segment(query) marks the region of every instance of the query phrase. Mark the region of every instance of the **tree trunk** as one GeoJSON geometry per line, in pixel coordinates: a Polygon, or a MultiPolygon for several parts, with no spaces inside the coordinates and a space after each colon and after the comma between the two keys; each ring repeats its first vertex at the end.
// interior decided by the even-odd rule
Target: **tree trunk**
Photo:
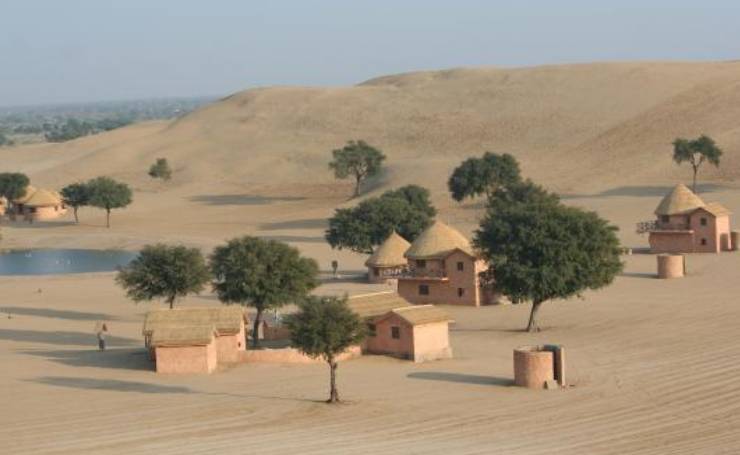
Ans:
{"type": "Polygon", "coordinates": [[[357,175],[356,178],[356,183],[354,191],[354,196],[352,197],[358,197],[360,196],[360,192],[362,177],[361,175],[357,175]]]}
{"type": "Polygon", "coordinates": [[[692,190],[695,194],[696,192],[696,186],[697,178],[698,166],[694,165],[693,168],[693,177],[692,190]]]}
{"type": "Polygon", "coordinates": [[[539,332],[539,327],[536,320],[537,313],[540,307],[543,302],[539,301],[533,301],[530,316],[527,328],[527,332],[539,332]]]}
{"type": "Polygon", "coordinates": [[[106,221],[107,225],[107,228],[110,228],[110,215],[111,211],[110,209],[106,209],[107,215],[106,221]]]}
{"type": "Polygon", "coordinates": [[[252,335],[253,345],[254,348],[259,348],[260,345],[259,340],[259,327],[261,322],[262,314],[263,310],[258,307],[256,316],[253,325],[252,335]]]}
{"type": "Polygon", "coordinates": [[[328,360],[330,371],[330,397],[327,401],[327,403],[337,403],[340,401],[336,385],[336,372],[338,364],[333,357],[328,360]]]}
{"type": "Polygon", "coordinates": [[[76,205],[74,208],[73,206],[73,211],[76,225],[77,224],[79,224],[78,215],[78,208],[76,205]]]}
{"type": "Polygon", "coordinates": [[[174,304],[176,297],[174,296],[170,296],[172,297],[169,297],[167,301],[168,301],[169,305],[169,309],[173,309],[174,308],[174,304]]]}

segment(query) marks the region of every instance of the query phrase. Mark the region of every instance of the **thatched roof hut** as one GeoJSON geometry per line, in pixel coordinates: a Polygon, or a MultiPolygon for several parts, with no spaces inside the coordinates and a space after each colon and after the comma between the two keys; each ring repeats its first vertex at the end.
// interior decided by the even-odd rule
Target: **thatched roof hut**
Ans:
{"type": "Polygon", "coordinates": [[[162,329],[168,329],[202,327],[213,327],[218,335],[231,335],[239,333],[244,324],[248,324],[248,320],[243,307],[235,305],[210,308],[187,308],[165,309],[150,311],[146,316],[142,332],[146,336],[150,336],[162,329]]]}
{"type": "Polygon", "coordinates": [[[153,331],[150,343],[150,347],[171,347],[194,346],[206,346],[213,342],[216,333],[213,325],[206,325],[202,326],[172,327],[160,327],[153,331]]]}
{"type": "Polygon", "coordinates": [[[421,233],[419,237],[411,244],[410,248],[406,251],[405,256],[411,259],[440,259],[446,257],[455,250],[460,250],[471,256],[476,256],[472,247],[469,241],[465,236],[455,229],[440,221],[435,221],[431,226],[421,233]]]}
{"type": "Polygon", "coordinates": [[[441,309],[432,305],[419,305],[413,306],[392,309],[391,313],[396,315],[403,320],[412,326],[419,325],[442,322],[451,322],[453,321],[450,315],[441,309]]]}
{"type": "Polygon", "coordinates": [[[353,296],[350,297],[347,302],[350,309],[354,312],[361,318],[365,319],[378,317],[398,308],[411,307],[410,303],[395,292],[391,291],[353,296]]]}
{"type": "Polygon", "coordinates": [[[38,189],[29,196],[28,195],[24,196],[24,200],[23,205],[30,207],[50,207],[62,205],[62,198],[58,193],[48,190],[42,189],[38,189]]]}
{"type": "Polygon", "coordinates": [[[692,211],[698,208],[702,208],[706,206],[705,202],[683,184],[677,184],[672,191],[663,198],[654,213],[659,216],[666,216],[687,214],[692,211]]]}
{"type": "Polygon", "coordinates": [[[16,204],[25,204],[33,195],[37,190],[37,188],[32,185],[28,185],[25,192],[24,196],[23,196],[12,201],[16,204]]]}
{"type": "Polygon", "coordinates": [[[404,255],[411,245],[409,242],[394,231],[393,231],[389,237],[382,243],[368,259],[364,264],[369,267],[395,267],[405,265],[407,262],[404,255]]]}

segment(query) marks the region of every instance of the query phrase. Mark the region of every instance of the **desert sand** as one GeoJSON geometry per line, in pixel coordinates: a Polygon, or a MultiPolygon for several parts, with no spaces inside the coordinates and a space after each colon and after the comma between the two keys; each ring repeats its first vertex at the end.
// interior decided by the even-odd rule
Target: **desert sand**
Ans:
{"type": "MultiPolygon", "coordinates": [[[[502,305],[479,308],[445,307],[456,319],[450,335],[455,359],[419,364],[369,355],[339,365],[339,390],[346,403],[326,406],[328,371],[323,365],[241,365],[207,376],[156,376],[142,349],[141,326],[146,309],[158,304],[135,304],[127,300],[109,273],[60,276],[0,278],[0,403],[0,452],[14,454],[325,453],[698,454],[734,453],[740,444],[739,350],[737,340],[740,253],[688,256],[688,278],[668,281],[654,279],[656,257],[643,254],[625,256],[626,270],[611,287],[564,302],[548,302],[541,311],[542,333],[523,333],[529,305],[502,305]],[[560,343],[566,347],[569,388],[557,391],[532,391],[512,387],[512,350],[521,344],[560,343]],[[100,319],[110,322],[110,351],[97,353],[93,327],[100,319]]],[[[388,154],[387,172],[369,185],[369,195],[410,182],[430,187],[442,219],[470,234],[483,212],[479,201],[456,204],[445,194],[445,178],[462,159],[489,150],[514,153],[526,175],[562,194],[566,203],[595,210],[618,226],[625,247],[646,247],[647,238],[634,233],[635,223],[650,219],[661,197],[678,181],[690,182],[690,170],[670,163],[671,139],[710,133],[726,151],[720,168],[701,170],[701,196],[739,212],[738,172],[740,63],[721,63],[617,63],[510,69],[465,69],[381,77],[351,88],[266,88],[239,93],[174,122],[143,124],[63,144],[34,145],[0,151],[2,169],[26,171],[37,185],[53,187],[99,175],[110,175],[135,186],[135,202],[129,209],[113,212],[112,229],[105,229],[102,211],[81,209],[81,226],[73,225],[71,214],[57,222],[2,225],[3,247],[135,248],[159,241],[199,246],[207,253],[214,245],[237,235],[252,234],[290,242],[328,271],[332,259],[339,259],[341,280],[323,273],[319,294],[359,293],[389,288],[361,282],[363,255],[331,250],[322,238],[326,220],[335,208],[350,205],[351,183],[334,182],[326,166],[331,150],[351,138],[364,138],[388,154]],[[145,170],[160,155],[168,158],[177,172],[169,185],[150,181],[145,170]]],[[[182,305],[218,305],[209,292],[186,299],[182,305]]]]}

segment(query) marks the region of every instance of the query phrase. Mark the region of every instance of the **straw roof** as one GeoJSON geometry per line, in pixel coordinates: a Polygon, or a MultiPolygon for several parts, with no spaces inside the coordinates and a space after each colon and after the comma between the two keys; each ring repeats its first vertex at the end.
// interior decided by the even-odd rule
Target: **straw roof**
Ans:
{"type": "Polygon", "coordinates": [[[207,345],[212,342],[216,331],[212,325],[204,325],[202,326],[174,327],[159,327],[153,331],[150,346],[156,347],[199,346],[207,345]]]}
{"type": "Polygon", "coordinates": [[[431,226],[421,233],[419,237],[412,243],[410,248],[406,251],[405,257],[415,259],[440,258],[446,257],[455,250],[460,250],[471,256],[476,256],[469,241],[465,236],[455,229],[440,221],[435,221],[431,226]]]}
{"type": "Polygon", "coordinates": [[[350,309],[363,319],[378,317],[383,315],[397,308],[410,307],[410,303],[395,292],[391,291],[387,291],[350,297],[347,302],[350,309]]]}
{"type": "Polygon", "coordinates": [[[721,204],[717,202],[712,202],[707,204],[703,207],[700,208],[710,213],[716,217],[729,215],[733,213],[721,204]]]}
{"type": "Polygon", "coordinates": [[[394,309],[387,315],[389,316],[392,314],[396,315],[411,325],[418,325],[441,322],[451,322],[452,320],[449,314],[433,305],[420,305],[394,309]]]}
{"type": "Polygon", "coordinates": [[[677,184],[671,192],[664,197],[656,209],[654,213],[659,216],[674,215],[679,215],[688,213],[694,210],[705,206],[705,202],[683,184],[677,184]]]}
{"type": "Polygon", "coordinates": [[[58,193],[48,190],[42,189],[38,189],[31,194],[30,197],[24,197],[25,201],[23,204],[27,206],[33,207],[56,206],[61,204],[62,200],[58,193]]]}
{"type": "Polygon", "coordinates": [[[209,326],[214,328],[219,335],[238,333],[241,329],[242,323],[246,323],[247,318],[242,307],[237,305],[209,308],[184,308],[153,310],[146,314],[143,330],[143,335],[149,335],[161,328],[188,328],[202,326],[209,326]]]}
{"type": "Polygon", "coordinates": [[[397,233],[394,230],[389,237],[382,243],[368,259],[365,263],[366,266],[389,267],[405,265],[407,262],[403,254],[409,249],[411,244],[397,233]]]}
{"type": "Polygon", "coordinates": [[[14,202],[18,204],[25,204],[37,190],[37,188],[31,185],[27,185],[25,193],[24,196],[20,198],[15,199],[14,202]]]}

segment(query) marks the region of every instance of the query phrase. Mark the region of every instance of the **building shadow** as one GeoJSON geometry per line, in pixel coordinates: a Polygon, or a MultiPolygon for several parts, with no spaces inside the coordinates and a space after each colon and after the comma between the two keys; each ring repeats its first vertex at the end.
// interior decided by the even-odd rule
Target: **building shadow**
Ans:
{"type": "Polygon", "coordinates": [[[639,272],[623,272],[618,276],[633,278],[653,279],[657,279],[657,274],[653,273],[639,272]]]}
{"type": "Polygon", "coordinates": [[[219,206],[230,205],[266,205],[278,202],[282,202],[301,201],[307,199],[304,197],[272,197],[253,195],[229,194],[224,195],[200,195],[189,198],[190,201],[207,205],[215,205],[219,206]]]}
{"type": "Polygon", "coordinates": [[[97,313],[70,311],[41,308],[34,308],[6,306],[7,307],[0,307],[0,312],[9,314],[10,315],[17,315],[63,319],[87,321],[110,321],[117,320],[117,318],[103,313],[97,313]]]}
{"type": "Polygon", "coordinates": [[[303,219],[271,223],[264,223],[259,226],[259,230],[283,230],[306,229],[325,229],[328,225],[327,219],[323,218],[316,218],[312,219],[303,219]]]}
{"type": "MultiPolygon", "coordinates": [[[[572,194],[560,195],[563,200],[571,199],[578,199],[608,197],[662,197],[669,193],[673,188],[673,186],[667,186],[647,185],[645,186],[622,186],[603,191],[599,193],[589,194],[572,194]]],[[[707,184],[697,184],[697,194],[716,192],[726,187],[722,185],[707,183],[707,184]]]]}
{"type": "Polygon", "coordinates": [[[193,392],[190,388],[181,386],[175,386],[129,381],[75,377],[47,376],[26,380],[28,382],[70,388],[86,390],[104,390],[126,392],[135,392],[151,394],[188,394],[193,392]]]}
{"type": "MultiPolygon", "coordinates": [[[[0,340],[14,341],[66,346],[92,346],[97,347],[97,339],[91,328],[91,333],[64,331],[42,331],[7,329],[0,329],[0,340]]],[[[112,336],[106,336],[106,341],[108,345],[112,347],[119,346],[132,346],[140,344],[140,341],[127,338],[112,336]]]]}
{"type": "Polygon", "coordinates": [[[444,372],[415,372],[407,375],[408,378],[427,380],[448,382],[472,384],[482,385],[511,386],[514,384],[514,380],[509,378],[504,378],[492,376],[488,376],[464,374],[444,372]]]}
{"type": "Polygon", "coordinates": [[[29,350],[21,351],[22,354],[41,357],[67,366],[133,370],[146,371],[154,371],[154,363],[149,358],[147,351],[143,348],[108,349],[102,352],[94,348],[79,350],[29,350]]]}

